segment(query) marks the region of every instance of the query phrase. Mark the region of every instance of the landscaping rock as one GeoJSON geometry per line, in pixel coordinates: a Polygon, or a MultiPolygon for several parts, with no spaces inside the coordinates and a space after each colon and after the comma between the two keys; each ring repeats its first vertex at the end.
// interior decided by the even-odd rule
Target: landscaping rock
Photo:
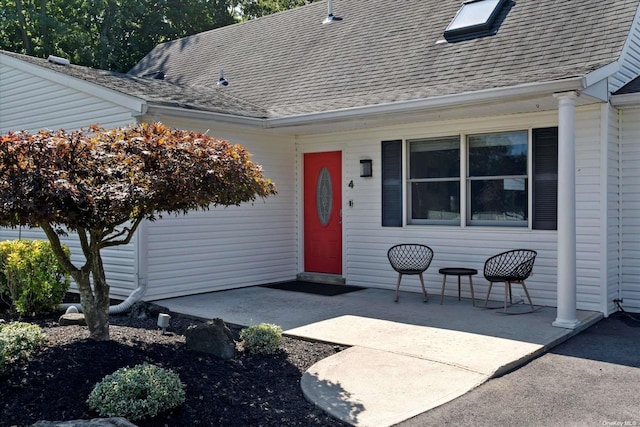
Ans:
{"type": "Polygon", "coordinates": [[[66,313],[61,315],[58,322],[61,326],[78,325],[82,326],[86,326],[86,322],[85,317],[83,313],[66,313]]]}
{"type": "Polygon", "coordinates": [[[133,318],[144,319],[149,318],[156,319],[160,313],[169,314],[170,310],[165,307],[152,303],[142,301],[138,301],[132,305],[128,313],[129,316],[133,318]]]}
{"type": "Polygon", "coordinates": [[[231,359],[235,357],[236,353],[236,348],[232,333],[224,323],[222,319],[217,318],[204,324],[190,326],[187,330],[185,335],[187,348],[192,351],[204,352],[223,359],[231,359]]]}
{"type": "Polygon", "coordinates": [[[67,421],[39,421],[32,425],[32,427],[136,427],[136,425],[121,417],[114,417],[110,418],[99,418],[88,420],[80,420],[82,419],[67,421]]]}

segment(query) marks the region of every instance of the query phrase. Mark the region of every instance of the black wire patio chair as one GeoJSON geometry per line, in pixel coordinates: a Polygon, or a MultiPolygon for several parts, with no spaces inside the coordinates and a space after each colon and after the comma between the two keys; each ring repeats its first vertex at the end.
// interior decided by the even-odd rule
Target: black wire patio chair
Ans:
{"type": "MultiPolygon", "coordinates": [[[[488,303],[493,283],[501,282],[505,283],[504,304],[504,313],[509,314],[515,314],[517,313],[508,311],[509,306],[513,305],[512,284],[518,284],[522,286],[531,309],[528,313],[535,310],[534,306],[527,288],[524,281],[531,275],[537,253],[536,251],[525,249],[514,249],[493,256],[486,260],[484,267],[484,276],[489,283],[489,286],[485,303],[485,307],[489,308],[488,303]]],[[[519,311],[517,314],[521,314],[526,312],[519,311]]]]}
{"type": "Polygon", "coordinates": [[[432,249],[428,246],[420,244],[411,244],[406,243],[393,246],[388,251],[387,255],[390,263],[393,269],[398,272],[398,278],[394,302],[398,302],[398,294],[401,280],[403,275],[418,275],[421,283],[424,303],[428,301],[428,295],[424,283],[423,274],[429,267],[433,258],[434,253],[432,249]]]}

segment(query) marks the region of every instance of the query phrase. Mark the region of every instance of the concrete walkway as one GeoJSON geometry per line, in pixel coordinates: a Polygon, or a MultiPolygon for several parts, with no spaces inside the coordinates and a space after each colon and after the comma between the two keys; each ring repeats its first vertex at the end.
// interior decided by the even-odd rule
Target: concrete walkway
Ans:
{"type": "Polygon", "coordinates": [[[473,306],[471,300],[446,297],[443,305],[434,295],[426,305],[418,293],[401,293],[399,303],[394,303],[392,290],[368,289],[330,297],[257,287],[240,289],[155,301],[174,312],[206,319],[221,318],[227,323],[246,326],[263,322],[280,325],[287,335],[347,345],[351,347],[315,364],[302,376],[301,385],[305,397],[336,417],[350,424],[360,426],[390,426],[461,396],[491,378],[513,369],[564,341],[602,318],[601,313],[578,311],[581,326],[575,331],[550,326],[556,315],[555,308],[544,307],[534,313],[512,316],[473,306]]]}

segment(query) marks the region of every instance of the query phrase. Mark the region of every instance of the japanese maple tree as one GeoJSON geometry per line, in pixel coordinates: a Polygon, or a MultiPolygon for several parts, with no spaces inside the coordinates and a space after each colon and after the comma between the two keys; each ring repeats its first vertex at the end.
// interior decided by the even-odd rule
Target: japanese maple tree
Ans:
{"type": "Polygon", "coordinates": [[[0,225],[41,227],[52,245],[59,261],[77,283],[91,339],[109,340],[109,286],[106,280],[101,253],[101,249],[129,243],[142,220],[154,220],[159,213],[184,214],[192,210],[207,209],[211,206],[231,206],[275,194],[276,190],[272,182],[263,176],[261,167],[251,162],[250,155],[244,148],[204,134],[168,128],[159,122],[114,129],[92,128],[72,132],[43,130],[37,133],[19,131],[0,136],[0,225]],[[85,260],[83,265],[75,266],[61,247],[60,236],[73,231],[78,238],[85,260]]]}

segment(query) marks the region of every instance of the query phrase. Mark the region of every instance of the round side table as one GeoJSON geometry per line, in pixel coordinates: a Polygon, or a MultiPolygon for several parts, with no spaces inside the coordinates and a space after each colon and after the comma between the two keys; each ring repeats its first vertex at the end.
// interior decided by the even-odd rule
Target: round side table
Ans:
{"type": "Polygon", "coordinates": [[[441,294],[440,304],[443,304],[444,293],[446,282],[447,276],[457,276],[458,284],[458,300],[462,299],[461,298],[461,276],[468,276],[472,299],[473,306],[475,306],[475,299],[472,280],[472,276],[477,274],[478,272],[476,269],[451,267],[452,268],[443,268],[439,269],[439,273],[443,275],[443,280],[441,294]]]}

